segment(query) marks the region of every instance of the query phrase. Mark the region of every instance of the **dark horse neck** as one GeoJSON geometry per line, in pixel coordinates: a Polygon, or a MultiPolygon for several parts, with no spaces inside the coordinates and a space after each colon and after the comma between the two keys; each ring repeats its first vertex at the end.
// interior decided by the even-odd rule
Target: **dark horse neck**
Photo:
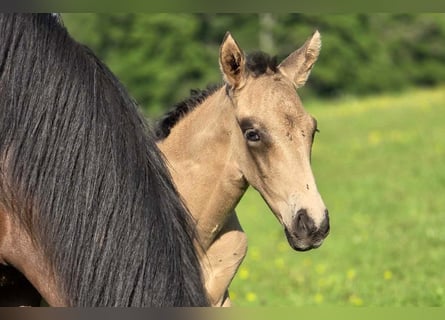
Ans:
{"type": "Polygon", "coordinates": [[[9,266],[0,265],[0,307],[32,306],[36,307],[41,305],[41,297],[39,293],[27,279],[18,271],[14,268],[9,266]]]}
{"type": "MultiPolygon", "coordinates": [[[[199,264],[193,244],[195,236],[191,219],[180,199],[158,149],[144,119],[133,100],[113,74],[91,51],[74,41],[55,17],[49,14],[0,14],[0,210],[19,232],[0,234],[0,242],[13,244],[22,233],[26,243],[38,249],[40,255],[34,258],[48,266],[44,275],[53,279],[29,278],[40,292],[45,292],[39,285],[54,282],[57,293],[68,306],[194,306],[207,305],[199,264]]],[[[20,261],[21,266],[14,266],[29,276],[36,271],[25,263],[37,253],[29,250],[18,257],[0,255],[4,261],[20,261]]],[[[9,250],[11,255],[19,251],[9,250]]]]}

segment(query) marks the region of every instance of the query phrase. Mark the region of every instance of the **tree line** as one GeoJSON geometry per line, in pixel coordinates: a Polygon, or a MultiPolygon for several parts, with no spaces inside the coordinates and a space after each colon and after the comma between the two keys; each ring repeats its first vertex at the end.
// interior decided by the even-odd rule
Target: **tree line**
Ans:
{"type": "Polygon", "coordinates": [[[218,63],[218,49],[226,31],[230,31],[243,49],[247,52],[259,49],[277,57],[279,61],[297,48],[318,28],[322,36],[322,51],[303,94],[327,98],[349,95],[364,95],[407,89],[413,86],[432,86],[445,82],[445,14],[241,14],[183,14],[163,13],[159,14],[63,14],[64,23],[74,38],[92,48],[118,76],[149,115],[158,115],[188,96],[190,89],[205,88],[207,84],[222,83],[218,63]]]}

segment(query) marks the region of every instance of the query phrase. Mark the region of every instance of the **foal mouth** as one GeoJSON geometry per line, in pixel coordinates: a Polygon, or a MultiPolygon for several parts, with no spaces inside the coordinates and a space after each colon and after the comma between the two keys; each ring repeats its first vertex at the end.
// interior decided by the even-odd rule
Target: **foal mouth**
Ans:
{"type": "Polygon", "coordinates": [[[284,229],[288,242],[293,249],[299,251],[306,251],[320,247],[325,239],[328,235],[330,230],[329,215],[327,208],[324,212],[324,217],[321,223],[317,226],[314,221],[309,215],[307,209],[301,208],[297,213],[290,226],[288,225],[284,225],[284,229]]]}
{"type": "Polygon", "coordinates": [[[323,244],[324,240],[325,239],[321,237],[317,237],[313,239],[301,238],[290,233],[286,227],[284,231],[289,244],[290,245],[292,249],[302,252],[312,250],[310,249],[315,249],[319,247],[323,244]]]}

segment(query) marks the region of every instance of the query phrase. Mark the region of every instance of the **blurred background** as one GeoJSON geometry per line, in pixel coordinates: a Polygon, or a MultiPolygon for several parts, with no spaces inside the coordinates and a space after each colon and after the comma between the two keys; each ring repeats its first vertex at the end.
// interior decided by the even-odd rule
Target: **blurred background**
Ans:
{"type": "Polygon", "coordinates": [[[318,60],[305,87],[298,91],[307,110],[317,118],[320,130],[313,147],[312,165],[318,187],[331,214],[331,233],[319,249],[301,253],[293,251],[288,245],[282,229],[259,195],[253,190],[249,190],[236,209],[249,240],[249,251],[230,289],[234,306],[292,306],[315,305],[356,306],[445,306],[445,76],[445,14],[263,14],[63,14],[64,23],[74,38],[90,47],[120,79],[142,107],[147,117],[154,120],[189,95],[189,90],[221,83],[218,61],[218,49],[226,31],[230,31],[243,49],[248,52],[260,49],[278,57],[279,61],[301,45],[317,28],[322,36],[322,49],[318,60]]]}

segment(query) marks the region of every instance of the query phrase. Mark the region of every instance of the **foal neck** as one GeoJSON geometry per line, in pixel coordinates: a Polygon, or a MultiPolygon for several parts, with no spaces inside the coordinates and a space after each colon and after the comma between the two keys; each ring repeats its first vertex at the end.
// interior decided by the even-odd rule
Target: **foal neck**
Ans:
{"type": "Polygon", "coordinates": [[[168,160],[170,170],[176,185],[186,204],[197,223],[198,235],[204,249],[208,248],[224,225],[247,188],[247,184],[238,166],[236,153],[239,149],[237,145],[242,139],[241,132],[237,124],[232,105],[223,88],[221,88],[205,100],[202,104],[195,108],[173,127],[169,136],[159,143],[159,147],[168,160]]]}

